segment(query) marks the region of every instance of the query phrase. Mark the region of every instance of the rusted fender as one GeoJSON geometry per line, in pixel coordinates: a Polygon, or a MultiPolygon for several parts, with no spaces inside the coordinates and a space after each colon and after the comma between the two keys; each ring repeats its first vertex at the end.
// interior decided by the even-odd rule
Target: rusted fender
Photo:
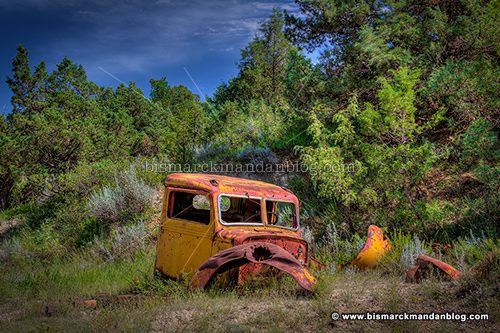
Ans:
{"type": "Polygon", "coordinates": [[[350,264],[360,269],[372,268],[376,266],[386,253],[391,251],[391,244],[384,235],[382,230],[378,227],[374,225],[370,225],[368,229],[367,241],[362,249],[357,256],[350,264]]]}
{"type": "Polygon", "coordinates": [[[304,267],[288,252],[275,244],[263,242],[251,242],[232,247],[222,251],[209,258],[198,270],[191,279],[191,288],[204,288],[215,275],[222,273],[232,268],[238,267],[250,263],[265,264],[276,268],[291,275],[301,287],[311,292],[315,290],[316,278],[304,267]]]}
{"type": "Polygon", "coordinates": [[[461,272],[452,266],[444,262],[429,256],[425,255],[421,255],[416,258],[416,265],[412,266],[406,273],[406,282],[416,282],[421,280],[423,271],[431,264],[440,269],[448,275],[451,279],[455,280],[459,278],[462,274],[461,272]]]}

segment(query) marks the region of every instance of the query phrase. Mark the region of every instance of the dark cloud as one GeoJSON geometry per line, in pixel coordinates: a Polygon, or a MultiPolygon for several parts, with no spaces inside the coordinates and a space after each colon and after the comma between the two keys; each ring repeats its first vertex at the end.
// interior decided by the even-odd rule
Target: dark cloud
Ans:
{"type": "MultiPolygon", "coordinates": [[[[235,63],[239,58],[239,50],[246,45],[258,30],[259,23],[270,15],[274,7],[294,12],[296,8],[292,1],[246,1],[242,0],[188,1],[159,0],[153,1],[123,1],[27,0],[15,2],[0,0],[0,25],[2,33],[0,72],[4,78],[10,74],[10,63],[17,45],[21,43],[29,49],[34,64],[46,59],[50,69],[66,55],[86,68],[90,79],[102,85],[116,85],[117,81],[101,70],[101,68],[126,82],[135,81],[147,92],[149,79],[164,76],[173,84],[184,84],[194,91],[195,87],[187,76],[184,68],[188,69],[204,93],[211,94],[213,90],[222,80],[226,80],[235,73],[235,63]]],[[[0,102],[10,109],[9,100],[10,92],[3,82],[0,86],[0,102]]]]}

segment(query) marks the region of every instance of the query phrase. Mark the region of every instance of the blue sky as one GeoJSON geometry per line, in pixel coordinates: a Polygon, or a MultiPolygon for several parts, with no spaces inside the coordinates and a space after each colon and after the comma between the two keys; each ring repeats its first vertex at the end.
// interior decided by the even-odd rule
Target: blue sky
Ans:
{"type": "Polygon", "coordinates": [[[198,0],[192,1],[158,0],[152,1],[126,0],[90,0],[86,1],[66,0],[0,0],[0,28],[2,39],[0,46],[0,109],[3,114],[11,111],[10,91],[4,79],[11,74],[11,62],[18,44],[22,44],[29,50],[32,67],[44,59],[50,72],[66,56],[86,69],[89,79],[103,86],[115,86],[119,84],[118,80],[126,82],[133,81],[149,96],[149,79],[166,77],[170,85],[184,84],[195,93],[209,96],[222,81],[226,81],[237,73],[236,63],[240,56],[240,51],[252,38],[258,30],[259,22],[269,17],[274,7],[294,13],[298,7],[291,1],[198,0]],[[199,88],[191,80],[188,73],[199,88]]]}

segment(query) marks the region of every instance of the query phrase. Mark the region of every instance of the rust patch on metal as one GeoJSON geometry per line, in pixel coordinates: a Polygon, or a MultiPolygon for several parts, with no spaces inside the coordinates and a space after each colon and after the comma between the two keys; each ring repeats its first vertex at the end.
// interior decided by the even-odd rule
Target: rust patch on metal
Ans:
{"type": "Polygon", "coordinates": [[[166,185],[174,187],[198,189],[202,189],[212,193],[220,193],[244,195],[257,196],[264,196],[271,199],[285,199],[290,200],[298,205],[298,200],[294,194],[289,190],[277,185],[266,183],[261,181],[211,174],[172,173],[166,177],[166,185]]]}
{"type": "Polygon", "coordinates": [[[423,276],[425,270],[429,268],[429,265],[431,265],[438,268],[449,276],[452,280],[456,280],[460,278],[462,274],[461,272],[452,266],[444,262],[429,256],[425,255],[421,255],[416,258],[416,265],[412,266],[406,273],[406,282],[417,282],[421,280],[423,276]]]}
{"type": "Polygon", "coordinates": [[[368,229],[367,240],[364,246],[355,259],[351,263],[351,265],[356,267],[359,269],[363,269],[372,268],[376,266],[380,260],[384,257],[386,253],[391,251],[392,247],[388,239],[384,235],[382,230],[378,227],[374,225],[370,225],[368,229]]]}
{"type": "Polygon", "coordinates": [[[271,266],[276,268],[291,275],[301,287],[311,292],[315,290],[316,278],[288,252],[279,246],[271,243],[261,242],[251,242],[232,247],[216,254],[207,260],[194,275],[191,281],[191,288],[204,288],[211,280],[216,275],[236,267],[240,267],[248,264],[265,265],[271,266]]]}

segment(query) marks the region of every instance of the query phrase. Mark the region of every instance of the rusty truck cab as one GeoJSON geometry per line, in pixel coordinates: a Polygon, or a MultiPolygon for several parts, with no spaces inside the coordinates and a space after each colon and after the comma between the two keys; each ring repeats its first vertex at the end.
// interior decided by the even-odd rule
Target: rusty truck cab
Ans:
{"type": "MultiPolygon", "coordinates": [[[[176,173],[167,175],[162,210],[160,232],[157,247],[155,270],[168,277],[175,278],[189,277],[196,273],[211,257],[223,255],[232,248],[246,251],[243,244],[265,244],[294,265],[304,267],[308,259],[308,243],[300,237],[299,218],[299,201],[293,193],[279,186],[258,181],[210,174],[194,174],[176,173]]],[[[262,265],[251,260],[247,262],[238,264],[238,282],[242,282],[248,272],[258,272],[262,265]]]]}

